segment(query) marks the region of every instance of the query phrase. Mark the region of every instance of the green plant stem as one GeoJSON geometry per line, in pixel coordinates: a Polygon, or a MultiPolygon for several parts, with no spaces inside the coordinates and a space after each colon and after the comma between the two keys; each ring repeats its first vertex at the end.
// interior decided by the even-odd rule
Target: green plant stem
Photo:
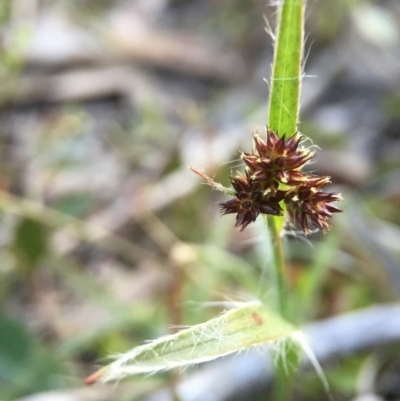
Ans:
{"type": "MultiPolygon", "coordinates": [[[[273,67],[270,85],[270,97],[268,115],[268,127],[280,136],[291,137],[296,133],[299,113],[299,104],[301,84],[301,66],[303,50],[304,20],[304,6],[305,0],[283,0],[279,13],[273,67]]],[[[288,304],[287,276],[282,238],[282,233],[284,218],[277,216],[268,217],[268,227],[270,231],[272,246],[273,258],[278,295],[279,309],[282,317],[286,320],[290,320],[288,304]]],[[[288,400],[290,385],[293,379],[293,373],[286,371],[285,356],[281,356],[277,362],[277,380],[273,400],[288,400]]]]}
{"type": "MultiPolygon", "coordinates": [[[[268,127],[280,135],[292,136],[296,133],[299,111],[299,101],[301,85],[301,67],[303,48],[304,10],[304,0],[284,0],[280,8],[275,46],[274,61],[271,80],[268,127]]],[[[274,262],[276,273],[279,307],[282,317],[290,319],[287,302],[288,296],[287,291],[285,261],[281,234],[284,222],[282,217],[277,216],[268,218],[272,243],[274,262]]]]}
{"type": "Polygon", "coordinates": [[[284,250],[282,238],[280,235],[280,230],[277,226],[277,218],[268,218],[268,226],[271,232],[273,256],[273,262],[275,274],[276,287],[277,289],[279,310],[282,317],[289,320],[288,296],[287,285],[287,275],[286,270],[284,250]]]}

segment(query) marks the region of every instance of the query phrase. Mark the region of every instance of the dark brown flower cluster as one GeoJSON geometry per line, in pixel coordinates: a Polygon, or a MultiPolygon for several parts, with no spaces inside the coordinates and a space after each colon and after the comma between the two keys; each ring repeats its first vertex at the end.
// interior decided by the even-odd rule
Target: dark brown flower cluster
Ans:
{"type": "Polygon", "coordinates": [[[220,204],[222,214],[237,213],[235,226],[241,226],[241,232],[249,224],[255,221],[259,214],[282,215],[283,211],[280,205],[283,200],[291,221],[301,228],[306,235],[311,233],[310,227],[314,226],[325,232],[330,229],[328,219],[332,217],[333,213],[342,211],[331,203],[342,199],[339,194],[324,192],[321,188],[330,181],[330,177],[304,173],[300,170],[314,157],[315,150],[301,146],[302,135],[298,133],[288,139],[284,137],[279,138],[276,133],[268,129],[266,139],[262,139],[258,134],[254,135],[254,150],[250,153],[243,153],[242,158],[246,166],[245,176],[239,173],[229,178],[234,190],[234,198],[220,204]]]}

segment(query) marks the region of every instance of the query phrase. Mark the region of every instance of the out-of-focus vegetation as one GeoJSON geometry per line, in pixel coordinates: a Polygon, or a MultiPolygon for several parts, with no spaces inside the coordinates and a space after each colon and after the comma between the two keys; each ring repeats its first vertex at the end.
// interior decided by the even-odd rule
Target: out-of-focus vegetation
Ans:
{"type": "MultiPolygon", "coordinates": [[[[186,166],[203,167],[225,184],[231,171],[239,166],[237,151],[251,148],[251,131],[262,131],[266,120],[268,85],[273,44],[264,30],[263,14],[272,25],[276,11],[264,1],[167,0],[71,1],[8,0],[0,3],[0,211],[0,399],[11,400],[48,391],[65,391],[77,400],[90,399],[81,389],[84,377],[93,371],[106,356],[175,330],[175,326],[199,323],[221,312],[218,306],[204,308],[201,303],[256,296],[268,302],[266,263],[257,225],[241,233],[233,228],[233,218],[218,216],[219,193],[211,193],[186,166]]],[[[328,235],[312,235],[311,243],[294,232],[288,232],[287,247],[298,324],[380,303],[398,301],[400,290],[400,23],[399,0],[373,1],[308,1],[306,28],[307,35],[300,130],[322,148],[315,170],[329,175],[346,200],[343,214],[334,218],[334,228],[328,235]]],[[[353,398],[373,372],[376,392],[387,399],[398,397],[399,360],[394,358],[396,347],[349,357],[324,369],[337,400],[353,398]]],[[[140,399],[169,381],[168,374],[150,378],[136,378],[133,384],[118,387],[112,400],[140,399]]],[[[314,375],[305,373],[300,388],[292,389],[298,398],[320,400],[324,393],[314,375]]],[[[94,388],[90,400],[106,397],[104,388],[94,388]]]]}

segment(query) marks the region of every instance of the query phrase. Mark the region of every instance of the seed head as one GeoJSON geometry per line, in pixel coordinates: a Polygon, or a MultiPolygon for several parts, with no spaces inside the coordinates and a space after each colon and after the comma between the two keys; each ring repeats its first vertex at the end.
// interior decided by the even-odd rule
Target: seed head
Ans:
{"type": "Polygon", "coordinates": [[[246,226],[252,222],[254,222],[260,213],[275,215],[282,215],[282,209],[278,203],[284,198],[284,191],[275,191],[272,195],[268,190],[264,190],[261,182],[252,179],[249,172],[246,172],[246,177],[239,173],[235,176],[230,178],[231,183],[235,191],[235,197],[228,201],[220,204],[222,214],[237,213],[235,226],[241,226],[241,231],[243,231],[246,226]]]}
{"type": "Polygon", "coordinates": [[[315,156],[315,149],[302,147],[302,134],[298,132],[287,140],[285,136],[280,138],[276,132],[268,129],[265,140],[257,134],[253,134],[254,147],[251,153],[242,153],[241,157],[246,165],[245,175],[238,173],[230,178],[233,189],[226,188],[212,180],[203,172],[192,168],[192,170],[206,180],[211,187],[227,194],[233,194],[234,198],[220,204],[222,214],[237,213],[235,226],[241,226],[241,232],[252,222],[256,220],[259,214],[282,215],[283,211],[279,203],[284,202],[290,219],[301,228],[306,235],[311,234],[310,225],[314,226],[325,232],[330,229],[329,219],[333,217],[333,213],[342,211],[331,203],[342,200],[341,195],[322,191],[322,187],[330,182],[330,177],[314,175],[305,173],[300,170],[315,156]]]}
{"type": "Polygon", "coordinates": [[[285,202],[287,210],[292,221],[296,223],[303,231],[307,235],[311,233],[310,228],[311,224],[325,232],[332,228],[329,224],[328,219],[333,217],[333,213],[342,211],[330,203],[342,200],[341,194],[324,192],[320,188],[325,182],[329,182],[329,177],[312,177],[306,185],[299,186],[288,192],[285,197],[285,202]]]}
{"type": "Polygon", "coordinates": [[[288,186],[303,184],[306,180],[306,176],[299,170],[303,167],[314,157],[314,151],[299,146],[302,136],[299,132],[287,140],[284,135],[280,139],[276,133],[268,128],[266,140],[262,139],[258,134],[253,135],[254,145],[254,149],[252,153],[243,153],[242,158],[248,169],[257,180],[264,181],[268,181],[272,186],[274,181],[277,182],[275,186],[279,186],[280,183],[288,186]]]}

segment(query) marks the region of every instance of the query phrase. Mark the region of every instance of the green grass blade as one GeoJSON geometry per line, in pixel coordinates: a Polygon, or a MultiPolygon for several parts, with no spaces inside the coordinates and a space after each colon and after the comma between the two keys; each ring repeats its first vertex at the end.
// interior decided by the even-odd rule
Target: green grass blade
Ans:
{"type": "Polygon", "coordinates": [[[304,0],[284,0],[280,10],[277,35],[276,39],[273,69],[271,80],[268,127],[277,132],[280,136],[285,135],[289,137],[295,134],[297,126],[299,109],[299,102],[302,72],[301,67],[303,48],[304,0]]]}
{"type": "Polygon", "coordinates": [[[121,379],[127,376],[143,373],[150,373],[206,362],[231,353],[268,342],[286,338],[296,331],[295,327],[267,309],[264,305],[258,302],[244,304],[204,323],[183,330],[173,335],[166,336],[144,345],[135,348],[120,356],[112,363],[90,376],[86,381],[89,385],[97,381],[104,382],[121,379]]]}

